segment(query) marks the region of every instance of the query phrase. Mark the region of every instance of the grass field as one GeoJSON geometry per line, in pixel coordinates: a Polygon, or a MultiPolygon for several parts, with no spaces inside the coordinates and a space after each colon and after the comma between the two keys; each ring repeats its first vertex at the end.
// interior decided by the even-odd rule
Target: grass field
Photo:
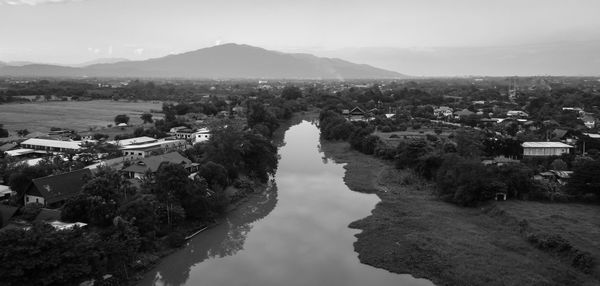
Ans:
{"type": "Polygon", "coordinates": [[[114,117],[119,114],[127,114],[130,118],[130,124],[137,125],[142,123],[140,115],[151,110],[159,110],[163,107],[161,102],[132,102],[101,100],[96,100],[92,101],[62,101],[33,103],[11,104],[0,105],[0,124],[4,124],[4,128],[8,129],[11,135],[18,129],[27,129],[31,132],[38,132],[47,133],[51,127],[55,127],[73,129],[77,131],[85,131],[92,127],[105,127],[109,124],[114,124],[114,117]]]}
{"type": "Polygon", "coordinates": [[[371,216],[352,223],[351,227],[363,230],[354,245],[361,262],[398,273],[409,273],[417,277],[427,278],[439,285],[458,285],[462,286],[477,285],[503,286],[510,285],[565,285],[582,286],[600,285],[600,266],[596,266],[591,274],[586,274],[571,266],[570,262],[552,253],[538,249],[528,241],[520,231],[519,221],[526,219],[531,227],[538,232],[559,235],[568,240],[574,247],[591,253],[596,261],[600,261],[600,244],[598,240],[600,233],[600,206],[576,204],[555,204],[521,201],[492,202],[479,208],[463,208],[439,200],[434,194],[434,186],[406,170],[398,170],[386,162],[354,151],[344,142],[323,142],[321,147],[327,157],[332,158],[339,163],[346,163],[345,181],[351,190],[377,194],[382,200],[374,209],[371,216]]]}

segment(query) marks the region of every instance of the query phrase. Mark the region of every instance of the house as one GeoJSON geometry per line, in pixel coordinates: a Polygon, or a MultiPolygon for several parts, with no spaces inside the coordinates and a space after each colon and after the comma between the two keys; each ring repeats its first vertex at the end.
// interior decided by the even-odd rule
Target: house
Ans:
{"type": "Polygon", "coordinates": [[[185,140],[157,140],[156,142],[152,142],[143,144],[136,144],[125,146],[120,148],[122,151],[126,159],[130,160],[139,159],[158,154],[177,150],[181,150],[185,148],[188,144],[185,140]]]}
{"type": "Polygon", "coordinates": [[[350,121],[366,121],[368,120],[366,112],[357,106],[350,110],[347,119],[350,121]]]}
{"type": "Polygon", "coordinates": [[[33,179],[32,182],[26,190],[24,201],[25,204],[32,203],[40,203],[47,207],[52,208],[59,207],[68,199],[78,194],[81,190],[87,179],[91,178],[93,173],[88,169],[81,169],[72,172],[33,179]]]}
{"type": "Polygon", "coordinates": [[[590,129],[595,127],[595,119],[592,115],[586,114],[588,115],[585,115],[580,118],[583,122],[586,127],[590,129]]]}
{"type": "Polygon", "coordinates": [[[199,164],[195,163],[176,152],[169,153],[148,157],[134,162],[129,166],[121,171],[129,178],[134,178],[141,179],[145,176],[146,172],[155,173],[158,169],[161,163],[166,162],[174,164],[182,164],[188,173],[192,173],[197,171],[199,164]]]}
{"type": "Polygon", "coordinates": [[[197,130],[194,134],[194,136],[193,143],[197,143],[204,142],[209,140],[211,135],[210,130],[206,128],[204,128],[197,130]]]}
{"type": "Polygon", "coordinates": [[[574,146],[569,145],[559,142],[525,142],[521,145],[523,148],[523,155],[526,156],[559,156],[563,154],[569,154],[570,150],[574,146]]]}
{"type": "Polygon", "coordinates": [[[444,118],[451,117],[453,114],[453,109],[449,107],[445,106],[441,106],[433,110],[433,112],[435,117],[440,118],[444,118]]]}
{"type": "Polygon", "coordinates": [[[22,142],[20,147],[27,149],[34,149],[37,153],[42,152],[42,153],[55,152],[78,151],[83,148],[81,146],[82,141],[66,141],[46,139],[32,138],[22,142]]]}
{"type": "Polygon", "coordinates": [[[475,114],[475,113],[467,109],[463,109],[463,110],[458,111],[454,113],[455,117],[459,119],[462,119],[470,116],[475,114]]]}
{"type": "Polygon", "coordinates": [[[552,133],[552,140],[555,141],[559,141],[568,144],[576,144],[578,139],[579,139],[572,131],[563,129],[554,129],[552,133]]]}
{"type": "Polygon", "coordinates": [[[11,196],[12,192],[9,186],[5,185],[0,185],[0,201],[8,199],[11,196]]]}
{"type": "Polygon", "coordinates": [[[507,112],[506,116],[508,117],[523,118],[527,118],[528,116],[529,115],[525,112],[520,110],[511,110],[507,112]]]}
{"type": "Polygon", "coordinates": [[[189,127],[185,126],[176,126],[178,127],[174,127],[169,130],[169,133],[175,133],[179,131],[180,130],[186,129],[189,127]]]}
{"type": "Polygon", "coordinates": [[[139,144],[144,144],[154,142],[158,141],[157,140],[157,139],[150,137],[146,136],[142,136],[142,137],[129,138],[129,139],[116,140],[111,142],[110,143],[121,147],[139,144]]]}

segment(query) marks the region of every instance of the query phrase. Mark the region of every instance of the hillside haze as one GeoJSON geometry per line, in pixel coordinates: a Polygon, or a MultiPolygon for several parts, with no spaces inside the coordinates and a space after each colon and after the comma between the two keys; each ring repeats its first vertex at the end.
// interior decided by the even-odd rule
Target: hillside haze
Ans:
{"type": "Polygon", "coordinates": [[[0,66],[0,75],[7,76],[71,77],[145,77],[235,79],[268,78],[273,79],[377,79],[404,78],[402,74],[362,64],[357,64],[335,58],[322,58],[307,54],[292,54],[272,51],[246,45],[226,44],[184,53],[141,61],[127,61],[112,63],[96,64],[78,68],[64,66],[35,64],[22,66],[0,66]]]}

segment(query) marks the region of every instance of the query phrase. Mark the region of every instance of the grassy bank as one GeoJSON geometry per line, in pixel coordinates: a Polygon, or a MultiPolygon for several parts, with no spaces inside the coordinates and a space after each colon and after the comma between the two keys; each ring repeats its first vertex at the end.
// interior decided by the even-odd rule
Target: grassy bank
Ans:
{"type": "Polygon", "coordinates": [[[377,194],[382,200],[373,211],[371,216],[352,223],[351,227],[363,230],[357,237],[355,247],[361,262],[398,273],[409,273],[417,277],[428,278],[438,285],[600,285],[598,265],[588,274],[573,266],[570,259],[558,252],[541,249],[529,240],[522,226],[523,218],[527,220],[528,230],[552,235],[557,234],[569,241],[575,248],[589,252],[596,260],[600,259],[600,246],[597,239],[600,235],[600,207],[571,204],[545,204],[534,202],[512,201],[488,204],[481,208],[463,208],[438,200],[433,193],[433,186],[408,171],[399,171],[388,163],[352,150],[347,143],[322,141],[321,146],[326,156],[346,165],[345,182],[352,190],[377,194]]]}

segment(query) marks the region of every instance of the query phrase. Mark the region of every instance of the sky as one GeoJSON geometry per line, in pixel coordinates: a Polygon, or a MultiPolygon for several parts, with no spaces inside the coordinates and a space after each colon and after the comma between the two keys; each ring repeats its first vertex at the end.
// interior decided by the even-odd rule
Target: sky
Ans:
{"type": "MultiPolygon", "coordinates": [[[[383,49],[394,49],[425,54],[444,49],[467,48],[487,48],[544,44],[553,45],[558,44],[600,43],[600,0],[302,0],[38,0],[0,0],[0,61],[29,61],[49,63],[74,64],[101,58],[123,58],[139,60],[189,51],[224,43],[246,44],[288,52],[307,52],[319,55],[349,57],[357,61],[372,63],[372,58],[359,55],[383,49]]],[[[594,62],[600,55],[592,54],[594,62]]],[[[403,67],[387,64],[395,69],[403,67]]]]}

